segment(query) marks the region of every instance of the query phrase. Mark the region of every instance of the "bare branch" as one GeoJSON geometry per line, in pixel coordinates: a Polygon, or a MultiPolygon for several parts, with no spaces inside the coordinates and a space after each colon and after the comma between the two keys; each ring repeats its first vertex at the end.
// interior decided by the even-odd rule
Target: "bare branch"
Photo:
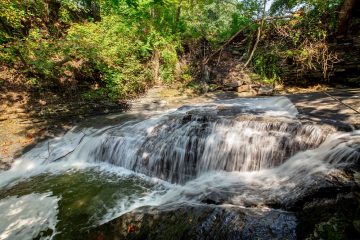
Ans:
{"type": "Polygon", "coordinates": [[[263,3],[263,11],[261,23],[258,29],[256,41],[251,52],[249,57],[247,61],[244,66],[245,67],[247,67],[249,63],[250,63],[255,52],[258,44],[260,40],[262,30],[265,20],[266,4],[267,0],[264,0],[263,3]]]}

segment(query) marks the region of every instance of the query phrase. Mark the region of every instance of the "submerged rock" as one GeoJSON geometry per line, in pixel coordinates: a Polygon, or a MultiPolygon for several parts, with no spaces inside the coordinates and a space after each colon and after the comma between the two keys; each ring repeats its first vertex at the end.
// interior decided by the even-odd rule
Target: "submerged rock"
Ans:
{"type": "Polygon", "coordinates": [[[249,208],[225,207],[219,207],[207,205],[200,205],[196,206],[183,206],[176,209],[168,210],[164,210],[157,208],[144,207],[124,215],[90,231],[88,239],[296,239],[296,218],[293,213],[277,210],[249,208]]]}

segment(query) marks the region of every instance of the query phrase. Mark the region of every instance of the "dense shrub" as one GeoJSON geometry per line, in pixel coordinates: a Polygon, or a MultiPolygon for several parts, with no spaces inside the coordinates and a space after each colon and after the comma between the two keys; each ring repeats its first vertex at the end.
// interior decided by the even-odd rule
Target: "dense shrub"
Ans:
{"type": "Polygon", "coordinates": [[[323,71],[324,78],[327,78],[336,57],[327,47],[327,40],[330,33],[335,31],[337,23],[336,14],[328,14],[338,10],[344,0],[275,0],[269,13],[276,17],[289,13],[294,14],[292,18],[261,23],[260,19],[267,16],[262,9],[265,5],[263,0],[226,1],[216,0],[189,1],[185,0],[56,0],[43,1],[37,0],[30,1],[2,0],[0,6],[0,64],[14,67],[27,77],[25,83],[36,89],[55,89],[66,90],[86,86],[83,95],[86,99],[108,98],[115,99],[132,97],[143,91],[157,79],[168,85],[178,80],[188,83],[193,79],[196,67],[180,64],[182,57],[189,53],[193,54],[193,65],[200,65],[202,61],[234,34],[244,28],[243,37],[244,41],[243,58],[247,56],[253,46],[258,26],[264,25],[258,46],[252,59],[250,67],[269,82],[281,78],[281,65],[286,59],[290,59],[295,63],[297,68],[304,72],[315,69],[323,71]]]}

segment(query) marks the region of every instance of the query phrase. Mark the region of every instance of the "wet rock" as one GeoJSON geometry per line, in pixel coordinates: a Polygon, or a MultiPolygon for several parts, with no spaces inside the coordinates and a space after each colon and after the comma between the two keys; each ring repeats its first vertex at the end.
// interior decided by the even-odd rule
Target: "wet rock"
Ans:
{"type": "Polygon", "coordinates": [[[228,195],[226,193],[222,192],[210,192],[206,197],[205,195],[201,201],[202,203],[211,204],[217,205],[224,204],[224,203],[229,201],[228,195]]]}
{"type": "Polygon", "coordinates": [[[257,92],[258,92],[258,91],[261,86],[260,84],[251,84],[250,87],[251,89],[257,92]]]}
{"type": "Polygon", "coordinates": [[[258,95],[268,96],[273,95],[274,89],[272,86],[260,86],[258,89],[258,95]]]}
{"type": "Polygon", "coordinates": [[[339,194],[335,199],[315,199],[311,202],[307,203],[298,214],[299,223],[297,229],[298,237],[302,239],[358,239],[360,232],[356,223],[358,223],[360,219],[360,212],[359,197],[353,193],[347,194],[339,194]]]}
{"type": "Polygon", "coordinates": [[[251,209],[231,207],[217,207],[201,205],[199,206],[183,206],[176,209],[166,210],[146,207],[135,210],[94,229],[90,230],[88,239],[97,239],[98,236],[102,236],[106,239],[296,239],[296,218],[293,213],[283,211],[264,209],[251,209]]]}

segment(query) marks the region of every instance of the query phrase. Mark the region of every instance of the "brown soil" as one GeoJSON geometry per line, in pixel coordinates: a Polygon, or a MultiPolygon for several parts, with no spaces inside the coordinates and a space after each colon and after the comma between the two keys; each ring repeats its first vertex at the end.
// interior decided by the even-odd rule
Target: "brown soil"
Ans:
{"type": "Polygon", "coordinates": [[[75,92],[71,92],[65,89],[60,89],[41,91],[37,88],[32,87],[28,80],[15,70],[2,66],[0,69],[0,169],[7,169],[10,165],[15,157],[21,154],[22,150],[28,146],[35,143],[40,140],[48,137],[52,137],[67,130],[77,122],[88,116],[108,113],[122,111],[126,108],[126,104],[106,101],[94,102],[86,101],[82,98],[81,91],[75,92]]]}

